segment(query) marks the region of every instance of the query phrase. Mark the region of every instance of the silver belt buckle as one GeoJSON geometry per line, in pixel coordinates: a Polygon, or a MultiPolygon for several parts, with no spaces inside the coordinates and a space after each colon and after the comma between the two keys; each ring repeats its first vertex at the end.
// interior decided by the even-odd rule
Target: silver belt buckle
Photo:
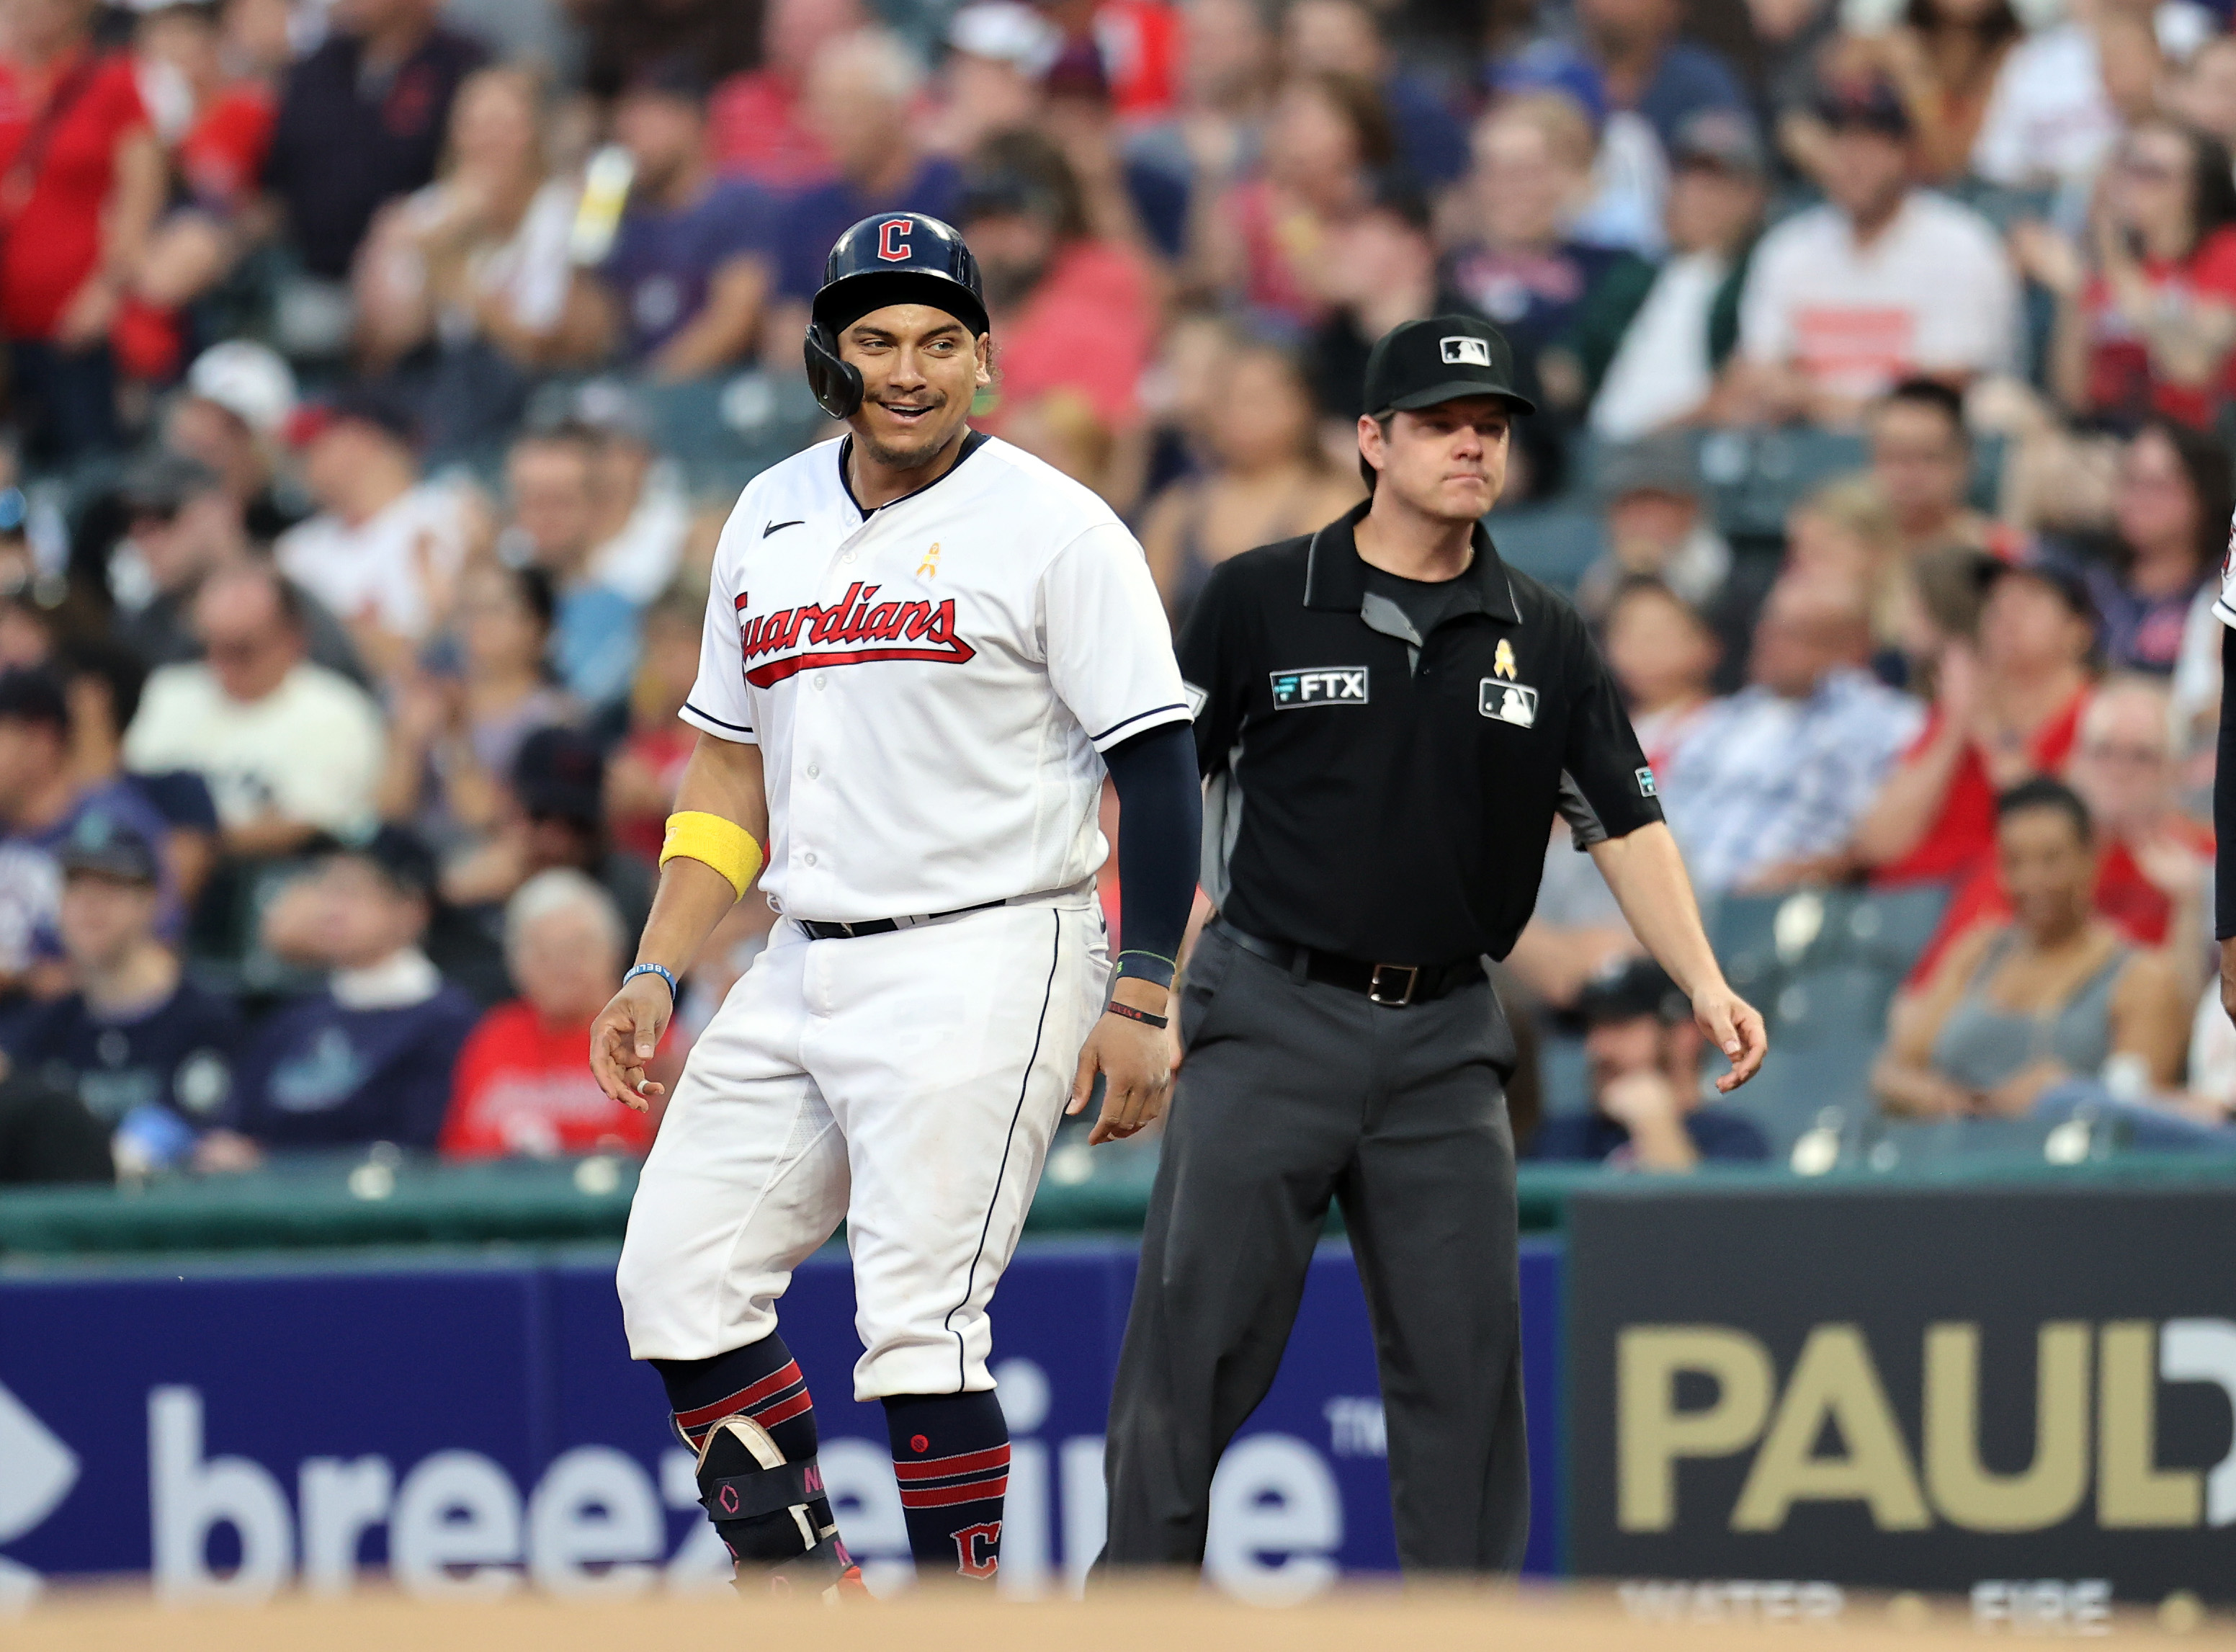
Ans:
{"type": "Polygon", "coordinates": [[[1418,966],[1376,964],[1370,977],[1369,1000],[1378,1006],[1402,1007],[1410,1004],[1421,971],[1418,966]],[[1385,972],[1402,973],[1404,978],[1402,989],[1397,997],[1385,997],[1384,981],[1385,972]]]}

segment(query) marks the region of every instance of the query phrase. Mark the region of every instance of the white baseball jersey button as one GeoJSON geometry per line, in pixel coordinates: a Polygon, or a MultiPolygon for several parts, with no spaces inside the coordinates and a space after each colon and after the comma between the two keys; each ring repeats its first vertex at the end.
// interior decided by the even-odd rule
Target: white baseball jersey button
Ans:
{"type": "Polygon", "coordinates": [[[844,442],[824,443],[769,469],[746,487],[724,530],[713,570],[699,675],[681,715],[709,735],[761,745],[772,838],[765,886],[779,910],[799,918],[845,922],[953,910],[1084,885],[1108,853],[1096,823],[1107,747],[1189,714],[1164,614],[1139,544],[1098,496],[1001,440],[977,438],[951,470],[928,487],[865,516],[844,484],[844,442]],[[812,681],[818,695],[811,764],[798,725],[800,689],[812,681]],[[845,866],[822,867],[805,846],[840,840],[851,846],[845,866]]]}

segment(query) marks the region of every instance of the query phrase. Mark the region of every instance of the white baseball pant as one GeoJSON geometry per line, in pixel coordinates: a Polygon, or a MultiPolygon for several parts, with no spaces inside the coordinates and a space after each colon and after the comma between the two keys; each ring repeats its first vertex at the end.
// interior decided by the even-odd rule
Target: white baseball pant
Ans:
{"type": "Polygon", "coordinates": [[[846,1221],[864,1355],[855,1368],[855,1398],[990,1390],[989,1300],[1014,1250],[1086,1037],[1102,1009],[1108,964],[1102,912],[1084,891],[1064,903],[995,908],[876,936],[812,941],[795,923],[782,922],[694,1044],[635,1191],[617,1279],[632,1354],[635,1359],[706,1359],[767,1336],[793,1269],[846,1221]]]}

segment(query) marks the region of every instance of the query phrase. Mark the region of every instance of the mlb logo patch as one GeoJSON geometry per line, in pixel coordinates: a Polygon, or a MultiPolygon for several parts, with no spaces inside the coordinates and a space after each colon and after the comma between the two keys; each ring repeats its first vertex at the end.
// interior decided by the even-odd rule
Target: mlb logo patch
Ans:
{"type": "Polygon", "coordinates": [[[1656,780],[1651,767],[1641,766],[1634,772],[1639,791],[1643,797],[1653,798],[1658,795],[1656,780]]]}
{"type": "Polygon", "coordinates": [[[1471,365],[1489,368],[1492,364],[1489,341],[1470,336],[1445,336],[1440,341],[1441,359],[1446,365],[1471,365]]]}
{"type": "Polygon", "coordinates": [[[1494,677],[1482,678],[1479,691],[1479,711],[1483,716],[1526,729],[1534,727],[1539,703],[1538,690],[1526,685],[1501,681],[1494,677]]]}
{"type": "Polygon", "coordinates": [[[1370,703],[1369,668],[1365,667],[1342,667],[1270,672],[1269,675],[1275,709],[1284,710],[1326,706],[1363,706],[1370,703]]]}

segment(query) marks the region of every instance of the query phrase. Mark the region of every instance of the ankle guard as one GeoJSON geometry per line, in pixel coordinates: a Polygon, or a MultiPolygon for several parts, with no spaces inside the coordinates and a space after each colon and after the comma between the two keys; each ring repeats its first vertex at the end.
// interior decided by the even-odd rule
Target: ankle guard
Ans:
{"type": "Polygon", "coordinates": [[[827,1570],[834,1574],[850,1563],[838,1541],[819,1466],[814,1458],[788,1463],[766,1428],[741,1413],[725,1418],[709,1430],[700,1451],[697,1474],[700,1501],[734,1559],[742,1565],[779,1568],[806,1579],[827,1570]]]}

